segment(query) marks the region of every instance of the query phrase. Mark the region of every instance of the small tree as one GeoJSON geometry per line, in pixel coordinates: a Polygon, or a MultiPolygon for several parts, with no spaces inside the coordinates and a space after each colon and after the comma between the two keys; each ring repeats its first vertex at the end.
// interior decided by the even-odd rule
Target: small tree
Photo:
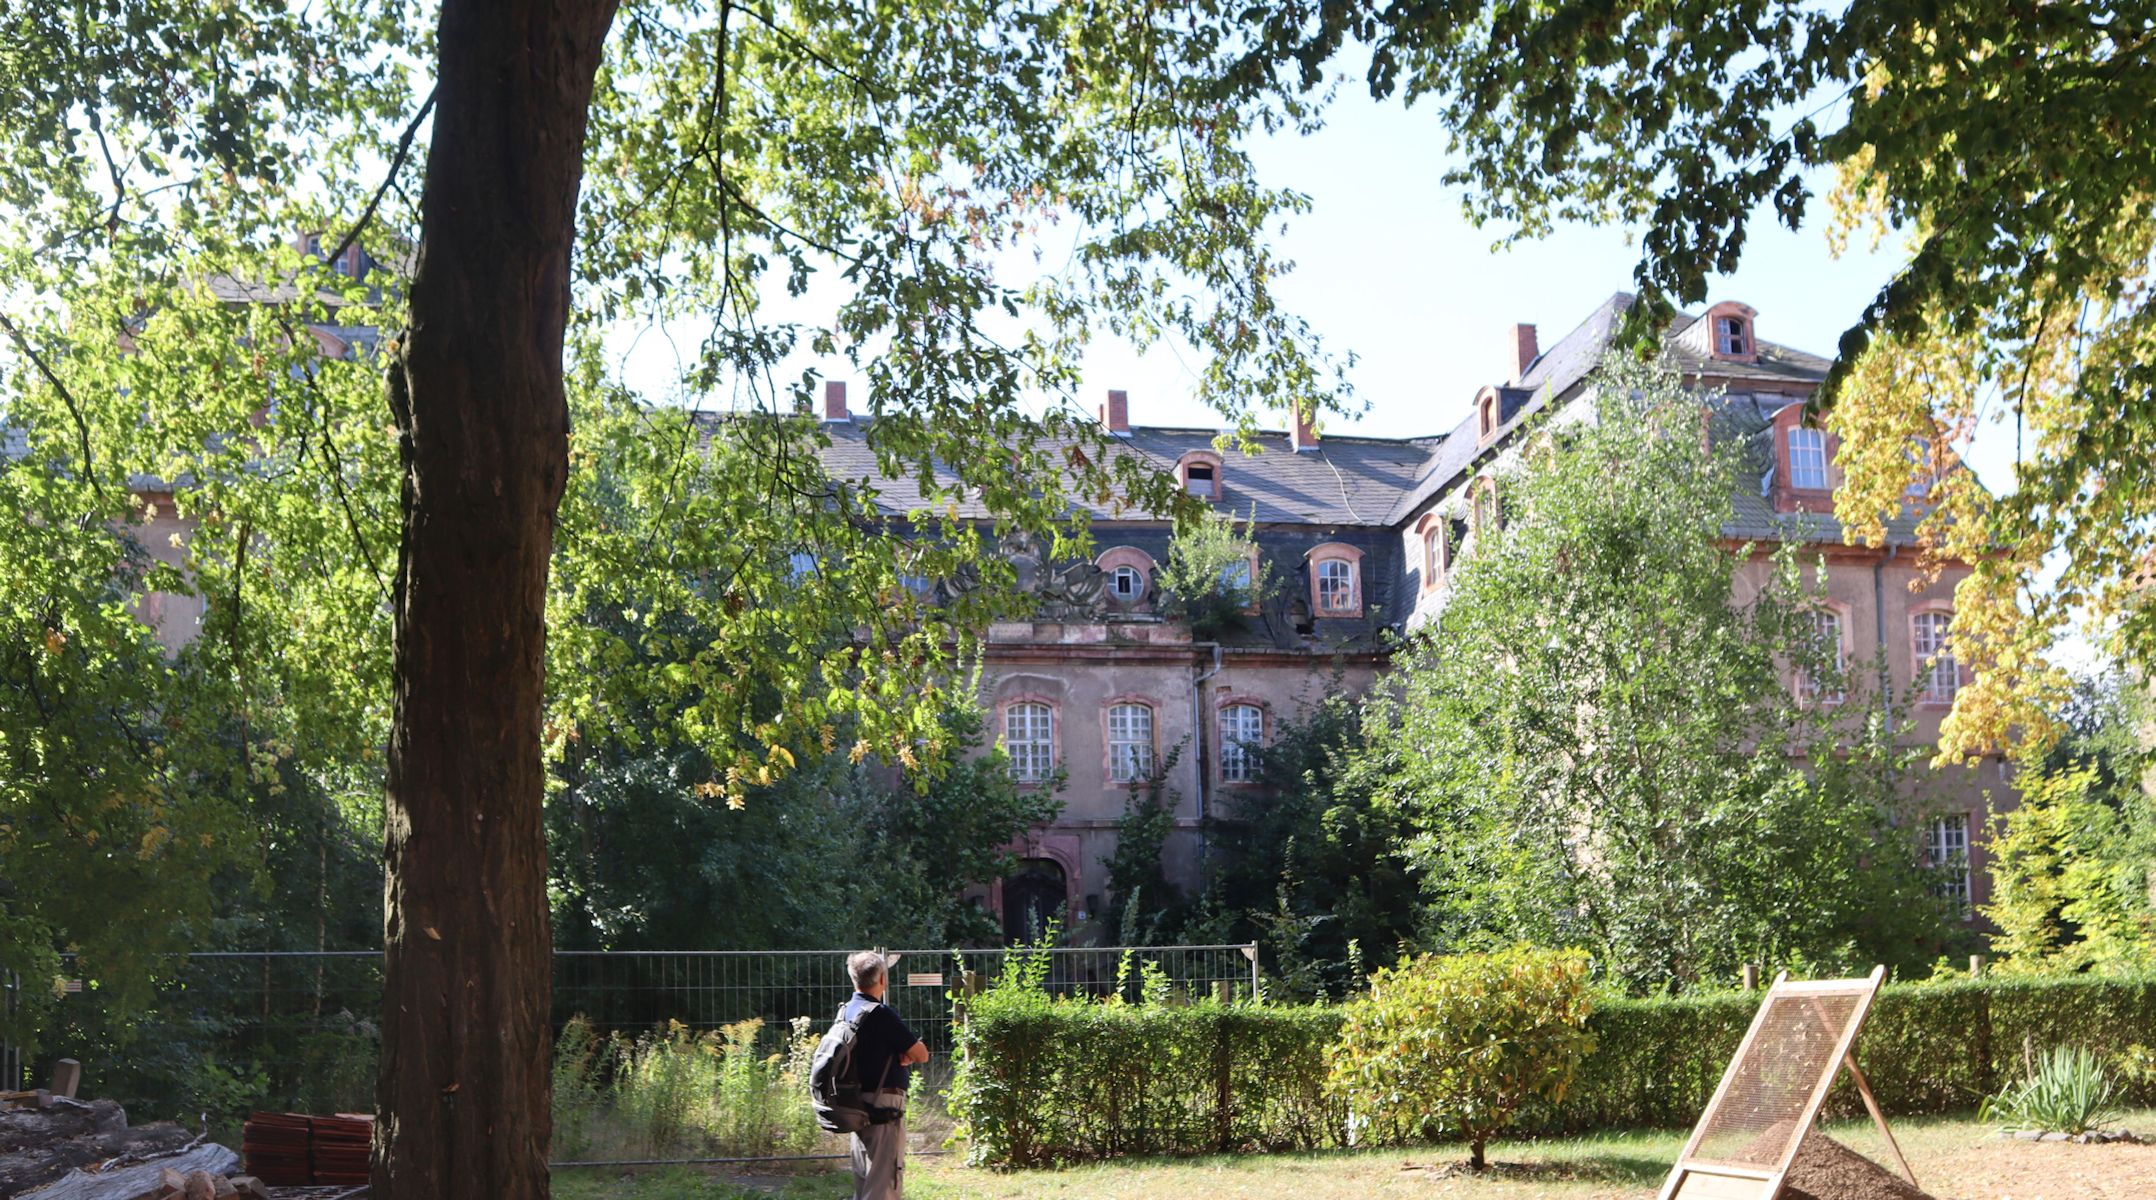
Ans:
{"type": "Polygon", "coordinates": [[[1253,562],[1251,529],[1252,519],[1239,519],[1229,512],[1205,512],[1179,525],[1158,578],[1167,615],[1187,621],[1201,637],[1234,627],[1269,594],[1270,572],[1262,561],[1253,562]]]}
{"type": "Polygon", "coordinates": [[[1588,955],[1578,950],[1550,951],[1522,945],[1496,953],[1421,957],[1373,974],[1369,995],[1346,1005],[1340,1041],[1327,1053],[1332,1065],[1327,1086],[1346,1101],[1352,1138],[1359,1142],[1453,1135],[1469,1142],[1472,1168],[1486,1167],[1485,1146],[1533,1099],[1562,1102],[1581,1060],[1594,1048],[1594,1036],[1584,1028],[1592,1007],[1588,955]]]}

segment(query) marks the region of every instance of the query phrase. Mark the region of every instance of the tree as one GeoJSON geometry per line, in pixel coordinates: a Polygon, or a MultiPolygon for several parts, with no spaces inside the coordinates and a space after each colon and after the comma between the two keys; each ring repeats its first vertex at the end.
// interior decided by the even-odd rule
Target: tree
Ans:
{"type": "MultiPolygon", "coordinates": [[[[0,62],[20,84],[0,108],[0,190],[13,210],[0,259],[8,280],[9,422],[51,471],[95,483],[67,520],[132,525],[123,492],[133,461],[164,467],[210,530],[193,553],[205,591],[223,581],[253,616],[219,669],[240,694],[304,675],[293,722],[355,741],[387,728],[388,958],[377,1187],[396,1196],[545,1194],[545,861],[540,819],[546,741],[577,736],[579,722],[541,719],[548,689],[590,717],[588,678],[546,676],[549,567],[571,530],[569,410],[626,391],[603,352],[605,332],[632,322],[707,329],[675,383],[774,416],[812,381],[773,382],[770,367],[797,347],[858,364],[874,387],[872,443],[885,483],[792,489],[810,431],[755,443],[765,469],[717,476],[690,500],[660,468],[640,478],[631,498],[667,517],[697,510],[787,516],[733,530],[672,526],[696,553],[613,558],[625,547],[602,522],[568,603],[607,589],[586,586],[604,560],[631,570],[644,595],[667,595],[691,569],[740,620],[642,679],[661,701],[754,668],[781,702],[763,711],[713,685],[709,705],[668,708],[675,732],[715,751],[712,795],[733,802],[785,770],[837,712],[858,720],[860,739],[905,761],[942,701],[935,682],[971,643],[958,622],[910,608],[913,625],[870,617],[882,594],[842,585],[784,588],[789,537],[861,549],[863,520],[903,521],[928,550],[894,539],[831,574],[838,580],[896,574],[918,553],[979,581],[985,599],[1012,581],[977,527],[956,517],[960,502],[1070,552],[1084,543],[1067,521],[1072,494],[1120,494],[1130,505],[1172,511],[1172,489],[1063,408],[1034,416],[1025,395],[1066,390],[1096,333],[1183,337],[1208,352],[1203,391],[1247,429],[1253,403],[1310,410],[1329,402],[1334,380],[1311,337],[1273,301],[1277,273],[1260,232],[1301,198],[1259,185],[1240,146],[1248,131],[1307,126],[1311,107],[1283,90],[1223,102],[1216,84],[1246,45],[1236,13],[1217,7],[945,2],[866,19],[824,3],[629,8],[588,0],[507,8],[445,0],[431,23],[421,13],[337,1],[296,11],[266,0],[207,7],[147,0],[39,6],[0,23],[0,62]],[[333,272],[350,245],[417,228],[408,285],[365,297],[333,272]],[[389,445],[379,411],[352,405],[348,382],[386,377],[398,464],[395,519],[344,450],[389,445]],[[768,321],[767,298],[835,274],[845,297],[822,321],[768,321]],[[282,550],[322,570],[257,578],[251,552],[265,537],[240,511],[301,527],[282,550]],[[304,330],[328,322],[403,332],[330,368],[304,330]],[[819,631],[848,612],[864,647],[824,657],[819,643],[766,638],[804,613],[819,631]],[[395,621],[340,675],[333,636],[395,621]],[[1063,274],[1036,272],[1022,250],[1052,229],[1063,274]],[[323,230],[320,257],[289,248],[293,230],[323,230]],[[424,160],[416,203],[405,204],[401,168],[424,160]],[[343,562],[304,553],[345,537],[343,562]],[[284,453],[291,470],[262,469],[253,456],[284,453]],[[209,359],[217,369],[188,374],[175,363],[209,359]]],[[[679,468],[706,445],[698,423],[656,414],[661,468],[679,468]]]]}
{"type": "Polygon", "coordinates": [[[1487,1141],[1508,1127],[1523,1105],[1536,1099],[1561,1102],[1582,1059],[1594,1048],[1595,1038],[1584,1026],[1595,1005],[1587,954],[1517,945],[1494,953],[1419,957],[1373,973],[1368,994],[1345,1005],[1339,1041],[1329,1051],[1328,1089],[1345,1099],[1352,1135],[1358,1143],[1379,1144],[1417,1135],[1430,1140],[1449,1135],[1469,1142],[1472,1170],[1485,1169],[1487,1141]]]}
{"type": "Polygon", "coordinates": [[[1207,640],[1242,625],[1249,613],[1261,608],[1275,590],[1269,563],[1259,559],[1253,566],[1252,520],[1239,520],[1230,512],[1205,511],[1180,523],[1170,544],[1168,560],[1160,570],[1158,582],[1164,596],[1164,612],[1170,617],[1188,622],[1196,639],[1207,640]]]}
{"type": "Polygon", "coordinates": [[[1735,269],[1762,209],[1794,230],[1812,213],[1816,168],[1833,168],[1832,245],[1862,224],[1905,237],[1909,260],[1844,334],[1837,368],[1820,397],[1843,440],[1838,516],[1855,535],[1878,540],[1884,521],[1921,495],[1924,535],[1938,558],[1974,566],[1956,591],[1955,656],[1976,672],[1946,722],[1939,753],[1955,759],[2012,737],[2047,738],[2066,683],[2043,651],[2077,611],[2136,665],[2156,664],[2156,608],[2142,602],[2156,503],[2156,313],[2147,284],[2156,252],[2156,130],[2144,116],[2156,102],[2156,24],[2143,6],[2098,2],[2036,5],[1990,0],[1946,6],[1875,0],[1840,5],[1532,3],[1346,4],[1291,0],[1273,5],[1243,81],[1261,88],[1276,65],[1293,62],[1312,85],[1350,39],[1371,45],[1370,90],[1432,105],[1458,159],[1446,181],[1464,186],[1469,217],[1503,226],[1505,238],[1538,236],[1565,219],[1639,227],[1641,300],[1630,320],[1645,355],[1674,303],[1703,301],[1710,276],[1735,269]],[[1956,466],[1953,448],[1987,413],[2015,424],[2017,485],[1995,502],[1956,466]],[[2038,575],[2052,549],[2064,559],[2055,581],[2038,575]]]}
{"type": "Polygon", "coordinates": [[[1923,796],[1909,794],[1903,722],[1860,664],[1835,681],[1832,661],[1814,641],[1813,596],[1796,542],[1775,547],[1754,587],[1739,590],[1739,573],[1754,547],[1725,545],[1738,448],[1721,442],[1702,450],[1700,400],[1669,373],[1617,361],[1596,376],[1592,422],[1549,430],[1548,444],[1498,481],[1503,523],[1485,521],[1468,545],[1443,610],[1398,655],[1398,690],[1373,697],[1356,771],[1412,820],[1411,852],[1432,902],[1433,936],[1440,947],[1476,947],[1494,938],[1589,949],[1601,974],[1634,991],[1688,988],[1733,978],[1745,961],[1921,964],[1947,922],[1916,861],[1916,843],[1896,822],[1923,813],[1923,796]],[[1792,668],[1844,697],[1839,704],[1806,703],[1791,687],[1792,668]]]}
{"type": "Polygon", "coordinates": [[[1208,900],[1228,921],[1218,938],[1262,942],[1268,965],[1291,995],[1342,996],[1361,986],[1363,965],[1389,967],[1417,935],[1422,914],[1421,887],[1406,848],[1414,830],[1405,811],[1381,797],[1370,778],[1353,767],[1364,734],[1360,704],[1337,690],[1298,716],[1281,720],[1270,743],[1259,752],[1257,787],[1227,806],[1228,818],[1215,836],[1221,863],[1211,883],[1208,900]]]}
{"type": "Polygon", "coordinates": [[[2151,750],[2147,745],[2148,693],[2116,675],[2081,682],[2062,724],[2068,735],[2040,760],[2023,763],[2021,803],[1993,818],[1989,865],[1994,897],[1983,913],[1999,927],[1991,945],[2008,971],[2138,970],[2156,963],[2156,877],[2156,801],[2148,789],[2151,750]]]}

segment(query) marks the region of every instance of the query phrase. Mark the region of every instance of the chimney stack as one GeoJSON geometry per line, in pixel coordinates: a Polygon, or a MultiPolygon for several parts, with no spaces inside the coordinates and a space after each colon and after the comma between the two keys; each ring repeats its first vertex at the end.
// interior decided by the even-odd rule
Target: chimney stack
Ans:
{"type": "Polygon", "coordinates": [[[1319,446],[1319,439],[1314,428],[1314,410],[1306,412],[1301,405],[1297,405],[1294,410],[1295,425],[1291,438],[1292,449],[1297,453],[1315,452],[1319,446]]]}
{"type": "Polygon", "coordinates": [[[1523,323],[1514,325],[1513,346],[1515,363],[1514,382],[1518,382],[1526,373],[1539,354],[1536,325],[1523,323]]]}
{"type": "Polygon", "coordinates": [[[1127,391],[1122,390],[1109,390],[1106,394],[1106,399],[1099,408],[1099,420],[1115,436],[1128,436],[1130,432],[1127,391]]]}
{"type": "Polygon", "coordinates": [[[851,416],[847,406],[846,385],[844,381],[826,381],[824,388],[824,408],[822,420],[826,424],[851,422],[851,416]]]}

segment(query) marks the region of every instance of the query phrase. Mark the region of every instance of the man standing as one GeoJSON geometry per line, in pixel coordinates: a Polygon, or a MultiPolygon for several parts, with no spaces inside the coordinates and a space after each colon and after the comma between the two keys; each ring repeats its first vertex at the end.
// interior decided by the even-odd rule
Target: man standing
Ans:
{"type": "Polygon", "coordinates": [[[850,956],[847,967],[856,992],[839,1013],[841,1019],[856,1023],[852,1063],[865,1105],[894,1113],[891,1120],[869,1126],[851,1135],[850,1160],[855,1182],[855,1200],[901,1200],[903,1185],[903,1164],[906,1147],[903,1117],[911,1066],[928,1060],[929,1050],[884,1000],[888,985],[887,966],[880,952],[864,951],[850,956]]]}

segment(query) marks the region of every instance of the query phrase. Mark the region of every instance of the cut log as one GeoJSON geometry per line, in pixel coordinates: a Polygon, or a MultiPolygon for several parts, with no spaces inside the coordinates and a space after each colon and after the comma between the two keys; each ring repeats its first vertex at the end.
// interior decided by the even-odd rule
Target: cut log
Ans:
{"type": "Polygon", "coordinates": [[[252,1175],[233,1176],[230,1181],[239,1197],[248,1198],[248,1200],[270,1200],[271,1193],[266,1185],[252,1175]]]}
{"type": "Polygon", "coordinates": [[[199,1170],[189,1172],[184,1191],[185,1200],[215,1200],[216,1190],[209,1173],[199,1170]]]}
{"type": "Polygon", "coordinates": [[[238,1155],[222,1145],[207,1143],[173,1156],[137,1166],[94,1174],[79,1169],[40,1189],[22,1194],[28,1200],[132,1200],[159,1187],[166,1169],[187,1173],[200,1171],[222,1176],[238,1169],[238,1155]]]}
{"type": "Polygon", "coordinates": [[[55,1062],[48,1090],[56,1097],[74,1098],[77,1094],[81,1078],[82,1068],[79,1061],[71,1059],[60,1059],[55,1062]]]}

